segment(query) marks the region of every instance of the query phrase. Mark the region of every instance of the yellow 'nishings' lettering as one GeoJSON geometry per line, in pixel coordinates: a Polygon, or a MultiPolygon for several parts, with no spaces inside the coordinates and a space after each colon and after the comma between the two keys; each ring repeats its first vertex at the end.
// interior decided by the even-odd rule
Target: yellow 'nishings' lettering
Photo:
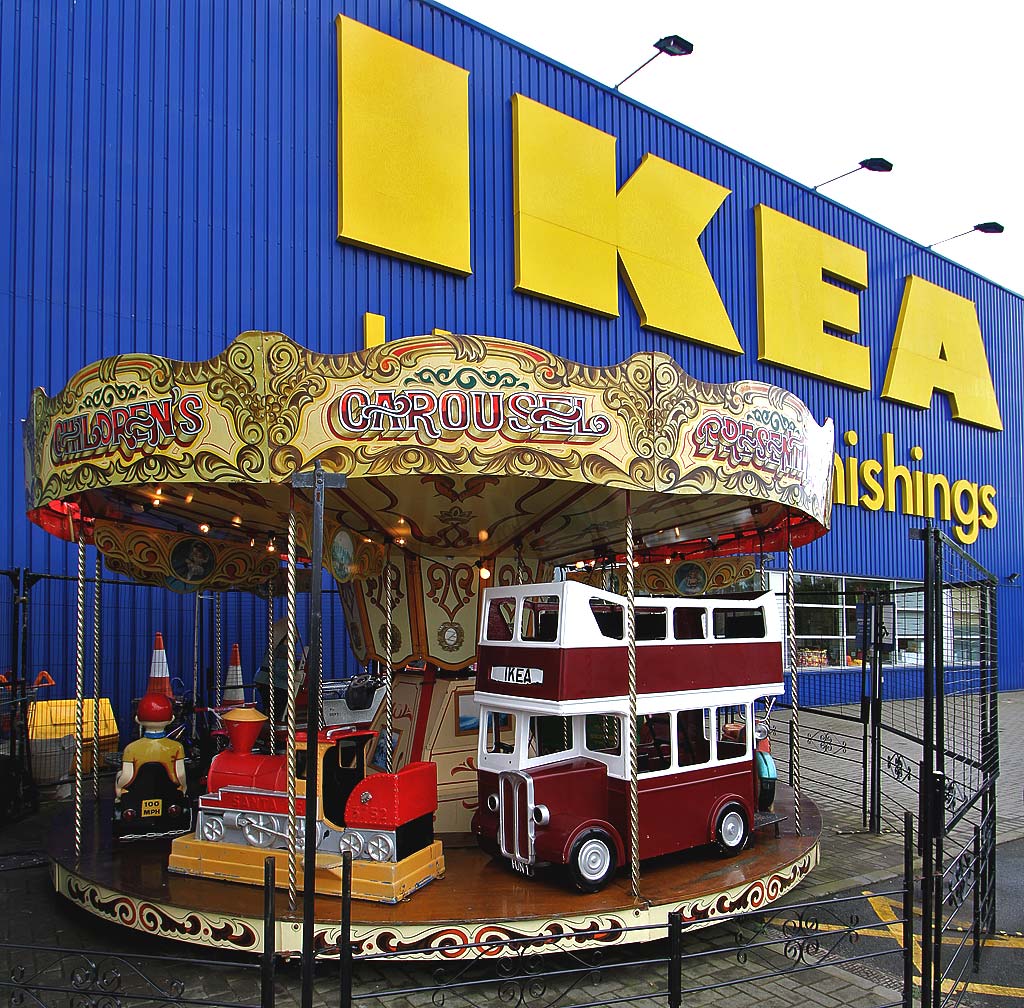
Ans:
{"type": "MultiPolygon", "coordinates": [[[[873,511],[885,510],[894,513],[898,506],[904,515],[954,521],[953,535],[964,545],[971,545],[977,540],[980,530],[994,528],[998,521],[995,486],[966,479],[951,480],[943,474],[927,472],[916,467],[912,468],[897,462],[894,433],[882,433],[882,459],[860,459],[852,455],[844,458],[836,451],[833,463],[833,503],[873,511]]],[[[843,443],[850,447],[857,446],[859,434],[851,429],[844,434],[843,443]]],[[[925,456],[921,446],[911,446],[909,454],[913,463],[920,463],[925,456]]]]}

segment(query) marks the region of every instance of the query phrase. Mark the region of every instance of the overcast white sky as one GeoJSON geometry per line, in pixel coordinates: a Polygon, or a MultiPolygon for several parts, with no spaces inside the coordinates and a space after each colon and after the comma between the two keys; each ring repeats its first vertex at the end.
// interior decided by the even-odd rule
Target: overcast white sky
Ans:
{"type": "Polygon", "coordinates": [[[695,45],[688,57],[661,56],[621,88],[626,95],[810,187],[854,167],[865,157],[882,156],[895,164],[891,174],[860,172],[823,188],[823,194],[926,246],[989,219],[1006,226],[1004,235],[971,234],[938,247],[937,252],[1018,293],[1024,293],[1024,85],[1024,60],[1020,48],[1021,9],[1009,1],[865,0],[844,4],[822,0],[708,0],[690,4],[657,0],[441,0],[458,11],[598,81],[613,85],[652,54],[652,42],[667,34],[680,34],[695,45]]]}

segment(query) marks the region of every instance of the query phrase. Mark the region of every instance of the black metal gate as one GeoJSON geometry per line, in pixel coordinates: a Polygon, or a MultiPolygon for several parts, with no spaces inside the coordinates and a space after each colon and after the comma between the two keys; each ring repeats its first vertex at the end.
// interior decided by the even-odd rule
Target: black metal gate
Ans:
{"type": "Polygon", "coordinates": [[[860,669],[834,670],[827,687],[807,688],[800,718],[791,718],[789,765],[801,766],[800,788],[851,805],[859,798],[864,828],[874,833],[895,829],[908,811],[916,818],[921,871],[922,1008],[939,1008],[958,1003],[966,988],[966,973],[977,964],[985,936],[995,929],[995,783],[999,772],[996,579],[945,534],[930,527],[912,532],[923,548],[922,585],[865,593],[855,600],[843,600],[844,613],[856,606],[858,631],[862,636],[860,669]],[[793,748],[800,745],[801,760],[793,759],[793,748]]]}
{"type": "Polygon", "coordinates": [[[923,747],[920,771],[919,849],[922,857],[922,1008],[936,1008],[959,1003],[967,986],[964,976],[980,955],[980,946],[951,942],[956,919],[970,898],[975,930],[991,935],[995,928],[995,786],[999,768],[998,728],[996,579],[943,533],[930,528],[919,533],[925,553],[923,747]]]}

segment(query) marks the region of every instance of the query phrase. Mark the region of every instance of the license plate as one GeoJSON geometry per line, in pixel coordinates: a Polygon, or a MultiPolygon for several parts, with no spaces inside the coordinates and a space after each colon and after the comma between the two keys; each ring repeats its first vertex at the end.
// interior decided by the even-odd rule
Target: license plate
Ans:
{"type": "Polygon", "coordinates": [[[141,817],[156,817],[162,815],[162,800],[157,799],[142,800],[141,811],[141,817]]]}

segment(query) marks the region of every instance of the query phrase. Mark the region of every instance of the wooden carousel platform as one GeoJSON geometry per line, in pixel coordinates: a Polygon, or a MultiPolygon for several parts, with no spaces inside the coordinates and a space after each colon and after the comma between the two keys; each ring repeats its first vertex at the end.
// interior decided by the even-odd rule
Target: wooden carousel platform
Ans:
{"type": "MultiPolygon", "coordinates": [[[[536,951],[545,951],[541,941],[562,934],[577,948],[647,940],[648,932],[620,929],[665,924],[671,911],[681,911],[686,928],[702,928],[725,914],[760,908],[780,899],[818,863],[821,820],[816,806],[805,797],[801,801],[801,836],[794,833],[791,791],[780,784],[775,812],[785,817],[777,838],[773,827],[755,831],[753,844],[740,855],[724,860],[707,847],[642,863],[639,903],[632,899],[626,871],[599,894],[572,892],[556,874],[541,871],[532,879],[522,877],[477,849],[450,839],[443,849],[448,873],[396,905],[352,901],[352,938],[359,953],[387,952],[407,959],[430,958],[441,946],[517,938],[538,938],[536,951]]],[[[109,806],[85,809],[81,857],[75,858],[71,829],[51,839],[51,874],[56,891],[95,916],[139,931],[209,947],[257,953],[263,948],[263,888],[185,876],[167,871],[170,840],[155,840],[117,845],[111,840],[109,806]]],[[[277,890],[277,951],[297,954],[301,948],[301,897],[292,912],[286,891],[277,890]]],[[[326,949],[338,944],[341,907],[338,897],[315,897],[316,947],[326,949]]]]}

